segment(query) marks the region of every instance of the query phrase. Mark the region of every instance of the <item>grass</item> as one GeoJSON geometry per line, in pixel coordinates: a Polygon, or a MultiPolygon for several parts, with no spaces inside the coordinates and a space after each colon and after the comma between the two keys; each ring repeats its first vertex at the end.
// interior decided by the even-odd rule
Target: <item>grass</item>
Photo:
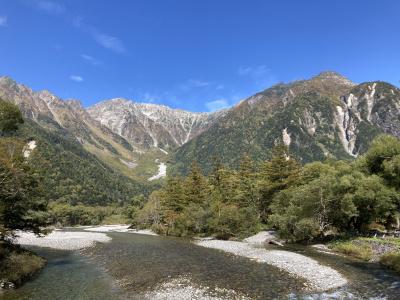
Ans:
{"type": "Polygon", "coordinates": [[[335,251],[341,253],[367,261],[371,260],[373,253],[372,249],[369,245],[365,244],[355,244],[354,241],[338,241],[340,242],[335,242],[330,245],[330,248],[335,251]]]}
{"type": "Polygon", "coordinates": [[[138,153],[126,155],[123,151],[124,155],[116,155],[108,152],[108,151],[96,148],[95,146],[89,144],[85,144],[85,149],[95,155],[109,166],[114,169],[116,169],[123,174],[131,179],[136,180],[143,182],[147,182],[148,178],[158,173],[158,163],[155,162],[156,159],[160,159],[160,161],[166,161],[167,155],[166,155],[159,151],[154,150],[141,154],[138,153]],[[134,161],[138,165],[131,169],[119,160],[123,159],[126,161],[134,161]]]}
{"type": "Polygon", "coordinates": [[[32,252],[23,249],[18,246],[9,244],[4,242],[0,242],[0,280],[2,280],[14,283],[16,286],[21,285],[24,281],[32,276],[37,272],[45,266],[45,260],[32,252]]]}
{"type": "Polygon", "coordinates": [[[103,225],[107,225],[124,224],[128,224],[132,221],[125,216],[121,214],[113,214],[108,216],[107,216],[102,220],[101,224],[103,225]]]}
{"type": "Polygon", "coordinates": [[[380,261],[381,264],[397,272],[398,273],[400,273],[400,252],[389,252],[391,253],[387,253],[381,256],[380,261]]]}

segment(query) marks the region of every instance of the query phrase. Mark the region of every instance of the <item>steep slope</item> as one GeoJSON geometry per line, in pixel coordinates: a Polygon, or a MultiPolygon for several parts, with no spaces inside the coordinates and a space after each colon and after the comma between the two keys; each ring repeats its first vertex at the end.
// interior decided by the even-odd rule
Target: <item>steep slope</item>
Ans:
{"type": "Polygon", "coordinates": [[[19,106],[25,118],[31,119],[44,128],[51,131],[56,132],[61,130],[71,138],[78,142],[88,151],[95,155],[109,166],[134,179],[145,180],[156,172],[158,165],[153,161],[157,158],[162,158],[166,155],[159,151],[157,153],[151,152],[144,154],[133,146],[125,139],[97,121],[92,118],[77,100],[69,100],[65,101],[59,98],[48,91],[43,91],[35,92],[23,85],[17,83],[8,77],[0,77],[0,98],[14,103],[19,106]]]}
{"type": "Polygon", "coordinates": [[[43,192],[46,199],[57,202],[68,203],[73,205],[81,203],[87,205],[116,205],[124,203],[129,203],[134,196],[141,194],[147,194],[151,187],[134,181],[108,166],[96,157],[84,149],[65,129],[53,130],[48,130],[34,121],[26,118],[24,123],[13,136],[26,141],[27,145],[24,152],[24,156],[29,160],[36,170],[40,171],[40,175],[43,180],[43,192]]]}
{"type": "Polygon", "coordinates": [[[224,115],[224,111],[210,114],[208,113],[194,113],[186,111],[174,109],[161,105],[137,103],[121,98],[117,98],[99,103],[89,108],[88,112],[93,118],[128,140],[133,145],[144,150],[155,148],[169,151],[182,145],[208,128],[219,118],[224,115]]]}
{"type": "Polygon", "coordinates": [[[212,163],[212,157],[219,157],[224,163],[235,166],[243,153],[247,153],[254,158],[260,160],[268,158],[272,147],[280,141],[284,142],[301,161],[306,162],[317,160],[323,160],[328,157],[344,159],[350,159],[365,151],[372,138],[383,132],[399,136],[400,125],[399,121],[400,109],[400,90],[392,85],[381,82],[374,82],[357,85],[338,74],[333,72],[324,72],[309,80],[304,80],[286,84],[278,84],[241,102],[230,110],[207,130],[178,149],[174,154],[173,160],[174,166],[174,172],[186,172],[188,166],[192,160],[197,160],[205,170],[210,170],[212,163]]]}

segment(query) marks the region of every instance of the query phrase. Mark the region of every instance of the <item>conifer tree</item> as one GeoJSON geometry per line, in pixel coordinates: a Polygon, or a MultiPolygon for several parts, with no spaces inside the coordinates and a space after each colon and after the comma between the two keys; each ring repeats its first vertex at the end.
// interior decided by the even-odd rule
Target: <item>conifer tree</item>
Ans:
{"type": "Polygon", "coordinates": [[[276,193],[293,185],[299,180],[301,167],[299,163],[292,157],[290,155],[288,148],[284,144],[280,143],[272,149],[272,158],[263,164],[260,176],[261,177],[259,182],[261,195],[260,206],[261,214],[264,221],[265,221],[269,212],[269,206],[273,198],[276,193]]]}
{"type": "Polygon", "coordinates": [[[238,180],[239,182],[237,190],[237,197],[238,205],[242,207],[252,207],[258,209],[259,205],[259,198],[260,200],[258,188],[256,182],[257,174],[254,166],[254,162],[250,158],[248,155],[244,155],[241,160],[238,174],[238,180]]]}
{"type": "Polygon", "coordinates": [[[185,181],[185,187],[186,195],[185,195],[188,202],[191,203],[201,204],[205,202],[208,192],[208,188],[207,181],[202,172],[200,168],[196,162],[192,162],[189,174],[185,181]]]}

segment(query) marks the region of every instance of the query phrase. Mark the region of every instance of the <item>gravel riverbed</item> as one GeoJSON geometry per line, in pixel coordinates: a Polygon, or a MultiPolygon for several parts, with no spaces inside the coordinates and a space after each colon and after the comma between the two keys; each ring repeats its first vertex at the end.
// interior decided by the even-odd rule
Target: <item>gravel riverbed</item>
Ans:
{"type": "Polygon", "coordinates": [[[194,243],[200,246],[221,250],[239,256],[246,257],[261,263],[266,263],[277,267],[291,274],[305,279],[308,281],[308,285],[307,289],[311,291],[324,291],[340,287],[347,284],[347,280],[337,271],[330,267],[322,265],[315,260],[303,255],[292,252],[280,250],[268,250],[264,248],[255,247],[254,244],[243,242],[232,241],[208,240],[198,240],[194,243]]]}
{"type": "Polygon", "coordinates": [[[45,247],[57,249],[62,250],[77,250],[93,246],[96,242],[100,242],[104,243],[112,241],[110,237],[103,233],[91,232],[67,232],[55,230],[49,234],[43,237],[38,237],[32,233],[24,232],[18,232],[15,240],[16,244],[32,246],[45,247]]]}

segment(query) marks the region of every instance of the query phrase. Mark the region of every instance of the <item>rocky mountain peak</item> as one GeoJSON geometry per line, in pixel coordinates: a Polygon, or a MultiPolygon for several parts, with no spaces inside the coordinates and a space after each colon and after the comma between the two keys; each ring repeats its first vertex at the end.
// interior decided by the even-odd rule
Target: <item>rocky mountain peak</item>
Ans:
{"type": "Polygon", "coordinates": [[[211,126],[214,121],[224,114],[224,112],[212,113],[199,113],[186,111],[178,109],[173,109],[164,105],[148,103],[138,103],[122,98],[114,98],[114,99],[103,101],[93,106],[88,108],[88,113],[96,120],[118,134],[128,139],[133,145],[144,148],[149,148],[153,147],[165,149],[175,148],[185,143],[211,126]]]}
{"type": "Polygon", "coordinates": [[[65,103],[70,107],[75,110],[80,110],[78,111],[84,110],[84,108],[80,100],[74,99],[68,99],[64,101],[66,102],[65,103]]]}
{"type": "Polygon", "coordinates": [[[332,71],[325,71],[312,78],[312,80],[329,81],[333,83],[337,83],[345,85],[353,86],[357,85],[342,75],[336,72],[332,71]]]}

